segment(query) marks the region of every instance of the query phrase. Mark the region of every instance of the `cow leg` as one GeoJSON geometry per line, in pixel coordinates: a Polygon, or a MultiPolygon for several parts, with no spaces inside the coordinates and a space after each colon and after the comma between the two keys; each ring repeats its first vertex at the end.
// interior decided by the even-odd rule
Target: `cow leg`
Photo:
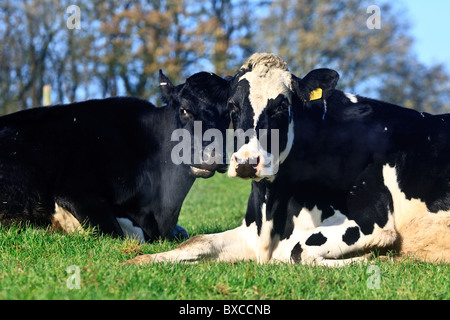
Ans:
{"type": "Polygon", "coordinates": [[[343,215],[339,213],[335,218],[324,222],[321,226],[309,231],[302,231],[297,233],[295,237],[300,240],[291,253],[291,261],[297,263],[339,267],[351,263],[366,260],[362,257],[343,259],[347,255],[357,256],[367,252],[368,249],[376,247],[385,247],[393,244],[398,236],[395,230],[392,216],[384,227],[374,226],[373,232],[368,234],[363,233],[355,221],[349,220],[343,215]]]}
{"type": "Polygon", "coordinates": [[[300,245],[302,251],[300,255],[301,263],[334,266],[341,266],[355,261],[355,259],[342,259],[343,257],[360,255],[372,248],[385,248],[393,245],[398,236],[394,223],[392,200],[391,194],[385,185],[380,164],[375,164],[368,167],[352,188],[347,199],[348,211],[345,215],[335,209],[335,214],[322,221],[321,225],[307,232],[299,232],[300,245]]]}
{"type": "Polygon", "coordinates": [[[189,235],[186,229],[181,226],[177,225],[176,225],[171,235],[171,238],[174,239],[179,239],[184,240],[189,239],[189,235]]]}
{"type": "MultiPolygon", "coordinates": [[[[349,244],[342,240],[342,238],[346,233],[347,228],[333,227],[327,229],[320,227],[311,232],[308,232],[302,235],[302,240],[298,242],[291,252],[291,262],[296,263],[301,263],[307,265],[314,265],[334,267],[338,267],[353,263],[354,262],[364,260],[364,257],[343,259],[344,256],[355,253],[359,251],[363,252],[364,246],[361,242],[356,241],[355,243],[349,244]]],[[[355,229],[351,229],[355,236],[360,233],[359,228],[355,227],[355,229]]]]}
{"type": "Polygon", "coordinates": [[[230,262],[240,260],[253,260],[256,258],[254,249],[250,245],[248,238],[250,230],[244,223],[242,226],[220,233],[205,235],[198,235],[191,238],[184,242],[174,250],[160,253],[142,255],[124,262],[124,264],[142,264],[156,262],[173,262],[196,263],[203,260],[207,260],[226,261],[230,262]]]}
{"type": "Polygon", "coordinates": [[[124,235],[123,231],[114,214],[113,208],[105,201],[103,199],[92,196],[92,199],[86,199],[78,200],[73,198],[64,200],[58,199],[56,202],[56,206],[54,218],[58,218],[58,222],[61,220],[57,214],[63,212],[68,216],[73,216],[78,220],[80,224],[84,224],[86,222],[93,227],[98,227],[100,231],[106,234],[110,234],[115,237],[123,237],[124,235]]]}

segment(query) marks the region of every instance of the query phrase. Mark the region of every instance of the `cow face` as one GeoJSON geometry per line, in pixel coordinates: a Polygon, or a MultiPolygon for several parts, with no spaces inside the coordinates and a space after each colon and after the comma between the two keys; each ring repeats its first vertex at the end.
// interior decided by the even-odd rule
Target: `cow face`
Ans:
{"type": "Polygon", "coordinates": [[[177,133],[181,132],[182,136],[184,149],[179,151],[182,156],[182,163],[189,164],[191,173],[197,177],[207,178],[212,176],[215,171],[226,172],[226,160],[224,154],[223,140],[218,138],[224,137],[230,121],[227,106],[228,82],[215,74],[206,72],[201,72],[193,75],[187,79],[186,83],[176,86],[160,71],[160,88],[163,101],[175,111],[177,133]]]}
{"type": "Polygon", "coordinates": [[[284,61],[274,54],[253,54],[241,68],[233,80],[230,93],[229,104],[233,126],[235,130],[235,136],[245,134],[245,142],[242,146],[237,145],[231,158],[228,173],[230,177],[250,178],[256,180],[266,179],[273,180],[280,166],[286,159],[294,145],[294,138],[295,114],[299,113],[312,97],[315,101],[318,93],[325,98],[336,84],[338,76],[335,71],[327,69],[314,70],[303,79],[299,79],[289,72],[284,61]]]}
{"type": "Polygon", "coordinates": [[[286,64],[275,55],[259,54],[253,54],[241,68],[233,80],[231,87],[229,102],[229,107],[235,135],[239,139],[239,135],[244,135],[244,144],[239,145],[239,141],[235,147],[235,151],[231,156],[228,174],[231,177],[237,176],[243,178],[259,179],[272,177],[276,174],[279,164],[284,161],[292,146],[294,136],[292,113],[292,75],[287,69],[286,64]]]}

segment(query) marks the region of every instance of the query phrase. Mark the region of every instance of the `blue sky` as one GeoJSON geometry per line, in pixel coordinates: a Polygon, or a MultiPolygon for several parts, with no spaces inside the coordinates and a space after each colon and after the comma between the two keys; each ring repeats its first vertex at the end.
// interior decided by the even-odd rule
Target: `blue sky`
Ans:
{"type": "Polygon", "coordinates": [[[428,65],[438,63],[445,63],[447,72],[450,72],[450,0],[402,0],[401,4],[407,8],[406,16],[411,26],[410,34],[415,38],[414,48],[420,61],[428,65]]]}

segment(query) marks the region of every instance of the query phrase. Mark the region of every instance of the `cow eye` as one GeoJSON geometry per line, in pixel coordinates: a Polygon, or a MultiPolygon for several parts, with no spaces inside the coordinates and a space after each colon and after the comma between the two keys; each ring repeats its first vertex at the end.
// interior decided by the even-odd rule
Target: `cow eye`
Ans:
{"type": "Polygon", "coordinates": [[[277,116],[282,114],[287,111],[289,107],[289,103],[285,100],[272,109],[271,116],[277,116]]]}
{"type": "Polygon", "coordinates": [[[180,115],[181,117],[186,119],[190,119],[192,116],[189,110],[185,109],[186,108],[181,108],[180,111],[180,115]]]}

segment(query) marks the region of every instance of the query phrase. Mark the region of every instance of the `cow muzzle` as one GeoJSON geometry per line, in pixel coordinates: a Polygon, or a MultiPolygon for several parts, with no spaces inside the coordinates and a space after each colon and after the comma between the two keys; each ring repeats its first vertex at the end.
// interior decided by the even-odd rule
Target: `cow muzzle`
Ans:
{"type": "Polygon", "coordinates": [[[255,159],[254,157],[250,158],[239,158],[235,156],[234,157],[236,176],[237,176],[241,178],[248,178],[253,179],[257,177],[258,167],[258,166],[260,162],[260,158],[258,155],[255,159]]]}
{"type": "Polygon", "coordinates": [[[203,158],[201,164],[197,165],[191,165],[190,168],[191,173],[196,177],[207,178],[212,177],[216,171],[220,173],[224,173],[228,170],[226,160],[224,156],[217,155],[214,150],[210,151],[205,150],[203,153],[203,158]]]}
{"type": "Polygon", "coordinates": [[[258,180],[266,177],[270,170],[270,162],[268,168],[268,159],[262,155],[255,154],[253,155],[249,154],[241,155],[237,153],[234,153],[231,158],[229,167],[228,172],[228,177],[237,177],[245,179],[251,179],[258,180]]]}
{"type": "Polygon", "coordinates": [[[228,170],[228,177],[237,177],[247,179],[259,180],[265,178],[272,180],[278,169],[278,163],[275,159],[274,156],[269,153],[258,143],[250,141],[250,143],[244,145],[236,152],[231,156],[230,163],[228,170]]]}

